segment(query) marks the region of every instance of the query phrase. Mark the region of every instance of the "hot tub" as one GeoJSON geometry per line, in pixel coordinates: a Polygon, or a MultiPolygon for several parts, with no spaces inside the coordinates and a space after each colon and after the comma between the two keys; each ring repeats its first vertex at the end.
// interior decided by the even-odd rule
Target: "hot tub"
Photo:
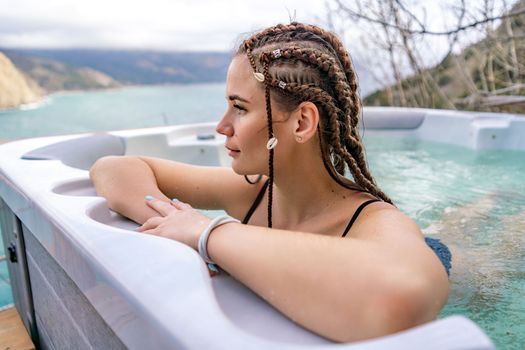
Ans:
{"type": "MultiPolygon", "coordinates": [[[[143,349],[253,349],[450,349],[459,348],[494,349],[492,342],[473,322],[462,316],[451,316],[394,335],[352,344],[335,344],[298,326],[245,287],[225,274],[210,278],[204,262],[195,251],[178,242],[135,232],[136,224],[109,210],[105,199],[97,197],[88,175],[88,170],[95,160],[106,155],[140,155],[155,156],[197,164],[229,166],[223,137],[214,133],[215,123],[208,123],[93,134],[40,138],[11,142],[0,147],[0,219],[4,243],[11,253],[9,267],[15,304],[35,343],[44,349],[107,349],[120,348],[143,349]]],[[[514,137],[510,131],[518,129],[525,134],[525,123],[514,116],[483,115],[443,111],[374,108],[365,110],[365,135],[401,135],[453,143],[473,148],[525,148],[525,139],[514,137]]]]}

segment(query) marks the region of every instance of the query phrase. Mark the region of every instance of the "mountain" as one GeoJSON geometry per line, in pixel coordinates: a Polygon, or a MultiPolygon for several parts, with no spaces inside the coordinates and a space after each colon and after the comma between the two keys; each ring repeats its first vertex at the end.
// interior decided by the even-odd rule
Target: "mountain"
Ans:
{"type": "MultiPolygon", "coordinates": [[[[225,82],[227,70],[232,57],[232,53],[222,52],[163,52],[139,50],[62,49],[0,49],[14,64],[21,71],[37,83],[47,93],[64,90],[84,90],[116,87],[124,85],[195,83],[225,82]]],[[[363,93],[369,92],[374,84],[366,70],[356,62],[355,67],[360,76],[360,86],[363,93]]]]}
{"type": "MultiPolygon", "coordinates": [[[[28,59],[51,60],[63,63],[73,67],[88,67],[104,74],[123,84],[158,84],[224,82],[229,64],[232,58],[232,54],[227,52],[165,52],[134,50],[58,49],[4,49],[3,51],[12,58],[13,62],[26,71],[26,66],[24,57],[28,59]]],[[[364,94],[370,92],[376,85],[367,71],[359,62],[353,62],[359,75],[361,90],[364,94]]]]}
{"type": "Polygon", "coordinates": [[[42,91],[35,82],[28,78],[21,72],[16,67],[11,61],[10,59],[0,52],[0,109],[13,108],[23,104],[35,102],[41,98],[42,91]]]}
{"type": "Polygon", "coordinates": [[[18,60],[22,57],[30,57],[41,60],[50,60],[62,63],[72,67],[87,67],[102,73],[123,84],[158,84],[181,83],[223,82],[231,59],[231,54],[223,52],[162,52],[138,50],[109,50],[87,49],[5,49],[4,52],[18,65],[24,64],[18,60]]]}
{"type": "Polygon", "coordinates": [[[75,66],[53,59],[23,54],[12,50],[4,50],[5,54],[9,57],[16,66],[39,85],[43,90],[49,93],[52,92],[66,90],[87,90],[117,87],[121,84],[108,75],[90,67],[82,66],[75,66]]]}

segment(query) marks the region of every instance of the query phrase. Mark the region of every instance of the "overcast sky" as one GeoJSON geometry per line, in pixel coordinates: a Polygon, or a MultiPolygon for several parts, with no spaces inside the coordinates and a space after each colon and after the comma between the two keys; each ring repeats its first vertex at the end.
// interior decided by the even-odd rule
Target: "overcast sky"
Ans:
{"type": "Polygon", "coordinates": [[[300,21],[313,22],[316,16],[322,16],[324,9],[324,0],[266,0],[250,1],[234,0],[230,1],[196,0],[151,0],[143,1],[121,0],[93,0],[87,1],[65,0],[0,0],[0,47],[24,47],[55,48],[62,47],[117,48],[146,48],[166,50],[229,50],[240,33],[253,31],[281,22],[289,22],[290,15],[296,14],[296,19],[300,21]]]}
{"type": "MultiPolygon", "coordinates": [[[[0,47],[9,48],[85,48],[150,49],[168,51],[186,50],[197,51],[230,51],[248,33],[279,23],[288,23],[291,17],[298,21],[326,25],[326,0],[148,0],[0,0],[0,47]]],[[[382,58],[381,53],[359,38],[365,30],[367,40],[376,33],[364,28],[362,22],[345,21],[339,28],[344,28],[343,36],[346,46],[361,69],[365,68],[377,73],[388,69],[387,59],[382,58]]],[[[455,20],[446,9],[450,9],[457,0],[405,0],[411,9],[424,18],[432,29],[444,29],[455,20]]],[[[441,60],[448,47],[446,37],[428,37],[418,44],[424,62],[430,67],[441,60]]],[[[466,0],[470,10],[479,5],[479,0],[466,0]]],[[[382,85],[390,82],[375,78],[382,85]]]]}

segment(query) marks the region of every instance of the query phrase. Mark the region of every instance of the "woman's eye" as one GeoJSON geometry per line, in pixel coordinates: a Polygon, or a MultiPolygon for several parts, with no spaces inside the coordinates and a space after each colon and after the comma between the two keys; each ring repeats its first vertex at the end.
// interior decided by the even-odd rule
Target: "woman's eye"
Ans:
{"type": "Polygon", "coordinates": [[[239,105],[235,104],[234,103],[233,108],[239,113],[247,112],[245,111],[247,110],[243,107],[239,105]]]}

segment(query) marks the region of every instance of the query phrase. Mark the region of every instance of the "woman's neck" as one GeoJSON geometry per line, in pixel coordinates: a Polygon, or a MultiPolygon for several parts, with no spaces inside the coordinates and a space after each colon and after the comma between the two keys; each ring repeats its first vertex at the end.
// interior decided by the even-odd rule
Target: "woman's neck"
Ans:
{"type": "Polygon", "coordinates": [[[312,157],[311,154],[301,154],[297,151],[297,155],[288,160],[287,165],[281,164],[275,169],[274,182],[274,198],[273,203],[274,213],[278,213],[281,218],[286,218],[286,224],[292,227],[333,208],[340,200],[348,196],[352,191],[341,186],[329,175],[320,157],[312,157]]]}

